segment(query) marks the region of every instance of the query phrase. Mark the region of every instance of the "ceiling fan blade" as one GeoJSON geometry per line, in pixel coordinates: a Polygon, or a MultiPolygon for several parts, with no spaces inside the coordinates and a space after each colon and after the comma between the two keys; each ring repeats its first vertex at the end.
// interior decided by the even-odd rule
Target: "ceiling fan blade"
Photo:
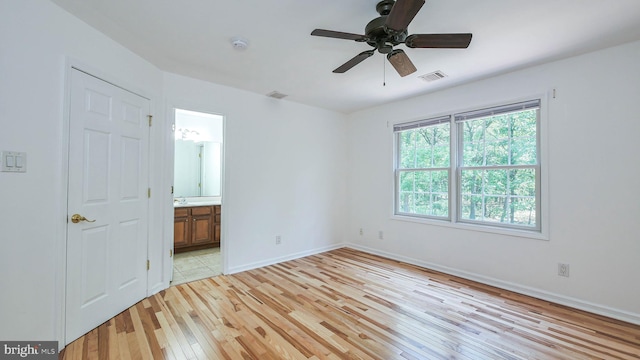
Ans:
{"type": "Polygon", "coordinates": [[[368,38],[366,36],[357,34],[341,32],[329,30],[320,29],[316,29],[312,31],[311,35],[316,36],[328,37],[333,38],[352,40],[360,41],[364,41],[368,38]]]}
{"type": "Polygon", "coordinates": [[[457,34],[413,34],[407,37],[405,41],[405,45],[410,48],[468,48],[472,38],[472,33],[459,33],[457,34]]]}
{"type": "Polygon", "coordinates": [[[385,26],[389,29],[399,32],[405,30],[424,4],[426,0],[397,0],[393,6],[385,22],[385,26]]]}
{"type": "Polygon", "coordinates": [[[369,50],[361,53],[357,55],[339,67],[334,70],[333,69],[333,73],[343,73],[347,71],[356,65],[368,58],[374,54],[374,50],[369,50]]]}
{"type": "Polygon", "coordinates": [[[416,67],[414,65],[403,50],[397,49],[388,54],[387,58],[396,70],[401,77],[406,76],[417,71],[416,67]]]}

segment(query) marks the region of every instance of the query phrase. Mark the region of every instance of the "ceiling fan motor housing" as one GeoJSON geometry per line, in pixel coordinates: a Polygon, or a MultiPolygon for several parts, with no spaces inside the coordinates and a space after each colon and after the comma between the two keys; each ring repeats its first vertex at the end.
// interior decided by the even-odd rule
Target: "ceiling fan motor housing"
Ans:
{"type": "MultiPolygon", "coordinates": [[[[383,15],[374,19],[367,24],[365,28],[365,34],[367,38],[366,42],[371,46],[377,49],[382,53],[387,53],[391,51],[391,47],[395,46],[404,42],[408,34],[407,28],[400,32],[395,32],[389,29],[385,25],[387,15],[383,15]]],[[[382,1],[379,5],[383,3],[388,1],[382,1]]]]}

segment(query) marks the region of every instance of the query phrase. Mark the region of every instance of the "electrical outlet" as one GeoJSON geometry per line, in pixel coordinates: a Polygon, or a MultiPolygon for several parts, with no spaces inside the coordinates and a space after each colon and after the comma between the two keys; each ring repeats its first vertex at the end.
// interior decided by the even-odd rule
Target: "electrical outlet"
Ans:
{"type": "Polygon", "coordinates": [[[360,228],[359,231],[359,235],[361,235],[362,237],[363,233],[363,228],[360,228]]]}
{"type": "Polygon", "coordinates": [[[277,235],[275,241],[276,245],[280,245],[282,241],[281,236],[277,235]]]}
{"type": "Polygon", "coordinates": [[[384,238],[384,234],[382,230],[380,230],[378,234],[378,238],[381,240],[385,239],[384,238]]]}
{"type": "Polygon", "coordinates": [[[561,276],[565,277],[569,277],[570,271],[570,265],[568,264],[562,263],[558,263],[558,275],[561,276]]]}

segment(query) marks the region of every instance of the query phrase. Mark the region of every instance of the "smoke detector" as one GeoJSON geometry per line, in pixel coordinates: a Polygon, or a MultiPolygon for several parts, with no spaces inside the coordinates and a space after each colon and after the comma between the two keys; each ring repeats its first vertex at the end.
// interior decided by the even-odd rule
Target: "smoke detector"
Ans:
{"type": "Polygon", "coordinates": [[[230,41],[234,49],[239,51],[243,51],[247,48],[249,43],[247,39],[240,37],[234,37],[230,39],[230,41]]]}

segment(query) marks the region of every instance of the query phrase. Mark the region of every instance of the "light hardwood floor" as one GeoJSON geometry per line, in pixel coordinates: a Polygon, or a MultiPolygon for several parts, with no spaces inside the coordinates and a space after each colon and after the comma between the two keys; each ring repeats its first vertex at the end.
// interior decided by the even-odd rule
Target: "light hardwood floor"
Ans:
{"type": "Polygon", "coordinates": [[[172,287],[135,305],[68,346],[60,356],[64,359],[429,359],[640,359],[640,327],[473,282],[350,249],[345,248],[229,276],[219,276],[172,287]]]}

